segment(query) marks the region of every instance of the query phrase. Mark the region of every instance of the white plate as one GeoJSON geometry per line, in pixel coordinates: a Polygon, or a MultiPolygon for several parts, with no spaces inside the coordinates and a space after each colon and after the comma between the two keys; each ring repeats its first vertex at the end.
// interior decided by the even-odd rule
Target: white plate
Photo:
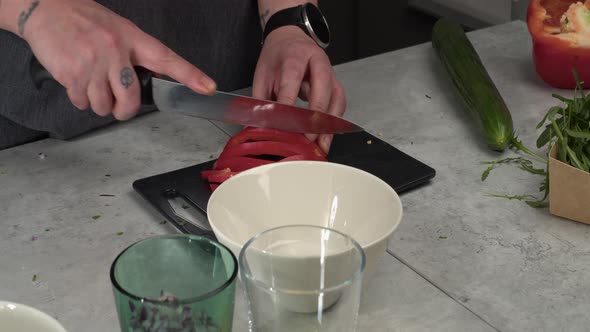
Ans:
{"type": "Polygon", "coordinates": [[[29,306],[17,303],[11,302],[0,301],[0,331],[21,332],[66,332],[65,328],[53,318],[47,314],[29,306]]]}

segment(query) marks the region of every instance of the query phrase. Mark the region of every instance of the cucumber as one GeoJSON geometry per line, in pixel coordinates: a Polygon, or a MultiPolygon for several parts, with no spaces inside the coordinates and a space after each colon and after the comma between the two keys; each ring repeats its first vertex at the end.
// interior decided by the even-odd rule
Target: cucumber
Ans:
{"type": "Polygon", "coordinates": [[[440,18],[433,27],[432,42],[433,46],[440,60],[446,69],[451,79],[455,91],[465,107],[474,117],[485,142],[490,149],[503,152],[510,143],[513,137],[513,124],[511,115],[504,101],[483,65],[479,56],[460,25],[448,18],[440,18]]]}

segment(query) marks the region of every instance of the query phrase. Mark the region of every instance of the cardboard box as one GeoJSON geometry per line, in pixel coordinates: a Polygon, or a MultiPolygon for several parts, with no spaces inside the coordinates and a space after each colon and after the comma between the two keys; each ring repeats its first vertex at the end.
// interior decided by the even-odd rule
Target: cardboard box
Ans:
{"type": "Polygon", "coordinates": [[[590,173],[581,170],[562,162],[557,159],[558,149],[557,144],[554,144],[549,155],[549,185],[550,191],[549,195],[550,203],[550,213],[554,215],[580,222],[590,224],[590,173]]]}

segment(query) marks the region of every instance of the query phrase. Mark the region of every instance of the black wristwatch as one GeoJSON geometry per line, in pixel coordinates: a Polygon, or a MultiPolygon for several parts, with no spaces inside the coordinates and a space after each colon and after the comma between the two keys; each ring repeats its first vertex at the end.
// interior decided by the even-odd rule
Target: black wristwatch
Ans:
{"type": "Polygon", "coordinates": [[[283,26],[292,25],[298,26],[316,42],[323,49],[327,48],[330,42],[330,33],[328,25],[325,18],[319,9],[313,3],[307,3],[299,6],[284,9],[272,15],[266,23],[263,34],[263,41],[265,40],[269,33],[278,28],[283,26]]]}

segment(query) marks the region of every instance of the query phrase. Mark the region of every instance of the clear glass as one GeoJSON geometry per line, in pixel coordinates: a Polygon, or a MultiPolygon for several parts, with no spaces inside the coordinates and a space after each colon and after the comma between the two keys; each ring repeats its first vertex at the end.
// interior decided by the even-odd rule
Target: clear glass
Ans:
{"type": "Polygon", "coordinates": [[[357,242],[347,235],[331,229],[316,226],[294,225],[271,229],[257,235],[246,243],[240,252],[239,259],[241,279],[245,286],[248,300],[251,331],[334,331],[343,332],[356,330],[365,262],[365,254],[357,242]]]}
{"type": "Polygon", "coordinates": [[[178,234],[152,237],[138,242],[125,249],[113,262],[110,273],[121,330],[125,332],[155,331],[232,331],[235,296],[235,282],[238,268],[236,257],[225,246],[204,237],[178,234]]]}

